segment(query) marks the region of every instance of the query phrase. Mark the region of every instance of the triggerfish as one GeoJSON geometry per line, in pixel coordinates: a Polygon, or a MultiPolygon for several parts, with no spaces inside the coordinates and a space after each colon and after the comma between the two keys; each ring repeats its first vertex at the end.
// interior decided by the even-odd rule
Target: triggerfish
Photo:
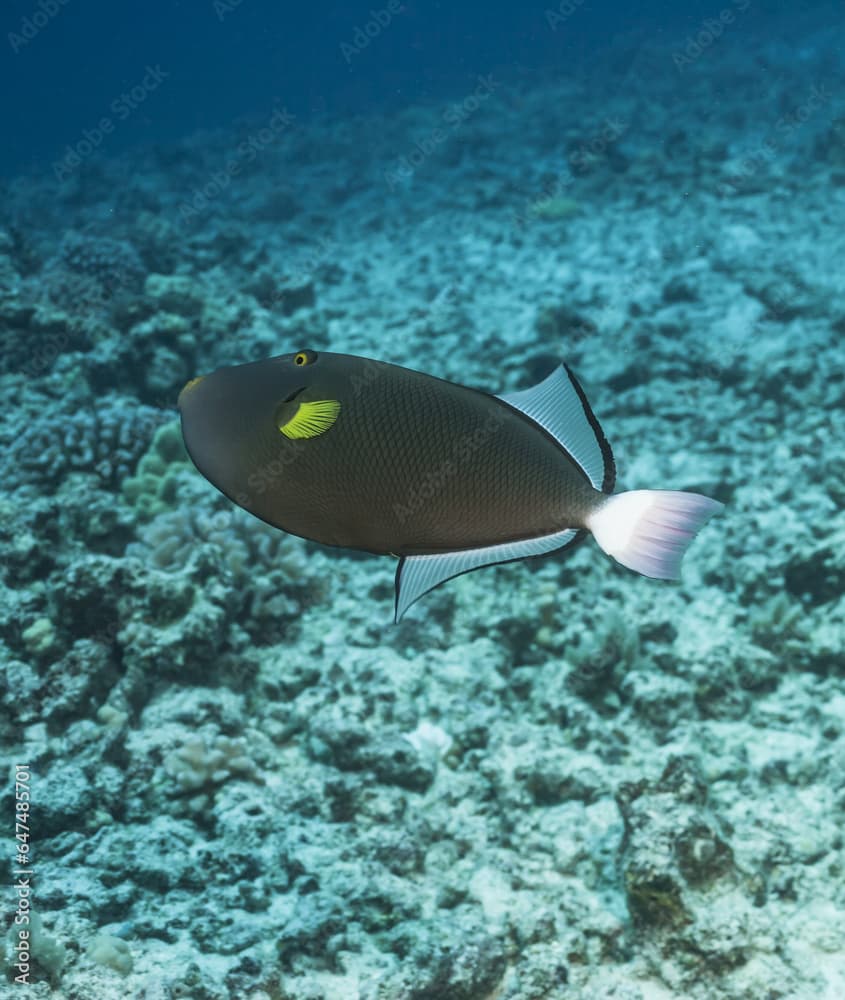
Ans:
{"type": "Polygon", "coordinates": [[[325,544],[397,556],[395,620],[423,595],[444,581],[483,566],[570,549],[591,533],[601,548],[621,564],[650,578],[677,579],[683,554],[701,525],[723,505],[698,493],[640,489],[614,494],[615,470],[611,449],[573,372],[563,364],[534,388],[494,395],[399,366],[345,354],[304,350],[219,370],[189,381],[178,396],[186,450],[201,473],[232,501],[280,530],[325,544]]]}

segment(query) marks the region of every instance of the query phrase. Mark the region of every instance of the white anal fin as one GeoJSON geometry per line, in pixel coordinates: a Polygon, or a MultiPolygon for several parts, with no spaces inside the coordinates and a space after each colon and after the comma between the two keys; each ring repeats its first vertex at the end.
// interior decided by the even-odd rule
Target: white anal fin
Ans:
{"type": "Polygon", "coordinates": [[[566,529],[550,535],[453,552],[408,556],[401,559],[396,575],[395,622],[399,621],[411,605],[436,586],[454,577],[481,567],[554,552],[570,544],[580,532],[576,529],[566,529]]]}
{"type": "Polygon", "coordinates": [[[519,410],[545,429],[567,452],[584,472],[595,489],[611,494],[615,481],[615,467],[610,447],[579,383],[570,369],[562,365],[555,369],[544,381],[529,389],[508,393],[498,397],[511,406],[519,410]]]}

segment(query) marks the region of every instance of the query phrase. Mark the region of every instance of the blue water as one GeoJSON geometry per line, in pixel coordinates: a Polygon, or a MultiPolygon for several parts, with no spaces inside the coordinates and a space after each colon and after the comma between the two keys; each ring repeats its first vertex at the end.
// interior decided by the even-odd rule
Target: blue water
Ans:
{"type": "MultiPolygon", "coordinates": [[[[706,2],[623,4],[588,0],[557,3],[441,3],[422,0],[379,5],[336,3],[297,5],[260,0],[226,0],[120,6],[104,2],[12,0],[2,11],[3,56],[0,60],[0,119],[3,137],[2,172],[7,175],[24,165],[52,163],[64,149],[92,132],[103,117],[114,118],[115,130],[103,139],[103,153],[114,153],[136,145],[167,142],[201,128],[214,128],[277,105],[287,106],[304,120],[316,112],[363,112],[457,94],[479,73],[526,73],[548,71],[569,75],[584,69],[618,33],[671,42],[694,30],[724,7],[706,2]],[[138,103],[130,98],[151,65],[166,74],[166,86],[138,103]]],[[[754,0],[742,30],[751,38],[765,36],[768,20],[794,6],[777,0],[754,0]]],[[[819,5],[818,10],[835,12],[835,5],[819,5]]],[[[801,13],[814,10],[813,5],[801,4],[801,13]]]]}

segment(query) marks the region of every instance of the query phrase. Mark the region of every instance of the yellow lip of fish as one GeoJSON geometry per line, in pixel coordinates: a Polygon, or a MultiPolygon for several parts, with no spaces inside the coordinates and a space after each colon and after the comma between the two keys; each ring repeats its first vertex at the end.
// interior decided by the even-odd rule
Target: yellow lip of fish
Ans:
{"type": "Polygon", "coordinates": [[[181,405],[182,399],[200,383],[206,376],[199,376],[191,379],[185,384],[179,394],[177,405],[181,405]]]}

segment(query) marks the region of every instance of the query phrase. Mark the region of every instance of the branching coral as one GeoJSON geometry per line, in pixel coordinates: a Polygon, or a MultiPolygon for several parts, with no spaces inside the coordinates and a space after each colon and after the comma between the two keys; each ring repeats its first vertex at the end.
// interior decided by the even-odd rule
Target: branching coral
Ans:
{"type": "Polygon", "coordinates": [[[80,275],[90,279],[104,297],[111,298],[120,291],[137,291],[141,287],[146,271],[140,257],[134,247],[126,241],[94,236],[72,231],[65,236],[54,266],[62,267],[72,275],[80,275]]]}
{"type": "Polygon", "coordinates": [[[169,421],[156,431],[149,449],[141,458],[133,475],[124,480],[122,487],[124,497],[132,505],[139,520],[145,521],[172,508],[175,504],[178,487],[179,473],[188,468],[188,457],[183,444],[178,421],[169,421]]]}
{"type": "Polygon", "coordinates": [[[66,413],[47,410],[23,431],[11,447],[11,460],[17,470],[17,478],[37,485],[43,489],[55,489],[64,477],[75,471],[93,473],[107,486],[114,487],[134,471],[139,458],[148,447],[155,430],[168,416],[163,411],[114,395],[103,398],[88,408],[66,413]]]}
{"type": "Polygon", "coordinates": [[[259,780],[257,765],[248,754],[243,740],[217,735],[209,739],[199,735],[192,735],[187,738],[183,744],[170,752],[164,762],[164,770],[175,782],[174,793],[188,796],[189,807],[195,811],[204,811],[211,803],[216,789],[232,777],[244,777],[254,780],[259,780]]]}

